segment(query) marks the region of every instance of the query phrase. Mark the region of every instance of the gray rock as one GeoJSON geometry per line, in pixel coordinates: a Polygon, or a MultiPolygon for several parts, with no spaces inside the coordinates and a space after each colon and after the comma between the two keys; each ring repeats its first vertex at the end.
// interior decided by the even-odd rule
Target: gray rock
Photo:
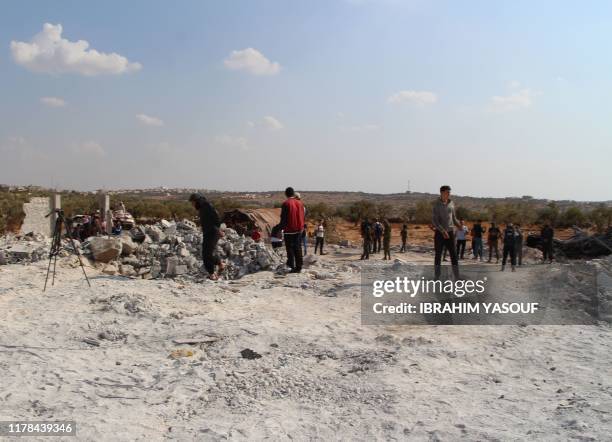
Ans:
{"type": "Polygon", "coordinates": [[[132,239],[130,235],[126,232],[127,233],[123,233],[118,237],[121,241],[122,245],[122,255],[126,256],[135,253],[138,247],[138,243],[137,245],[132,239]]]}

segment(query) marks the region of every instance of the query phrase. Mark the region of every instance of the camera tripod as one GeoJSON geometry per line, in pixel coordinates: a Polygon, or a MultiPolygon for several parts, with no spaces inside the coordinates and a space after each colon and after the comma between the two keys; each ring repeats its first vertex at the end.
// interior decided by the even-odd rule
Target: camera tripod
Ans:
{"type": "Polygon", "coordinates": [[[56,267],[57,257],[62,248],[61,240],[62,234],[62,227],[66,226],[66,234],[69,239],[73,249],[79,260],[80,266],[82,270],[89,287],[92,287],[86,273],[81,257],[81,255],[76,245],[72,236],[72,218],[66,218],[62,209],[56,209],[45,216],[48,217],[54,213],[58,214],[55,224],[51,246],[49,253],[49,263],[43,291],[46,290],[47,283],[51,269],[51,264],[53,263],[52,287],[54,284],[56,273],[56,267]]]}

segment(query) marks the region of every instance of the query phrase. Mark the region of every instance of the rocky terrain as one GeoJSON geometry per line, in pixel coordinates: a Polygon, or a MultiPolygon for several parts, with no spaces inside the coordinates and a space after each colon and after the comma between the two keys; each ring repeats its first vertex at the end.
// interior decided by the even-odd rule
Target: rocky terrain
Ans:
{"type": "MultiPolygon", "coordinates": [[[[357,248],[329,248],[329,255],[309,259],[304,273],[287,275],[269,270],[246,274],[241,278],[210,282],[189,272],[169,278],[145,279],[136,275],[107,274],[106,265],[85,263],[93,286],[88,289],[74,255],[59,259],[57,283],[42,294],[47,260],[0,266],[0,375],[3,380],[0,402],[0,419],[71,419],[76,421],[79,440],[180,440],[339,439],[364,440],[387,439],[416,440],[606,440],[612,429],[611,333],[609,321],[600,321],[588,326],[364,326],[360,322],[360,276],[363,266],[385,268],[393,264],[381,260],[359,261],[357,248]]],[[[538,265],[530,263],[515,273],[503,274],[509,290],[524,290],[543,273],[569,264],[538,265]]],[[[431,251],[421,248],[399,256],[403,262],[431,263],[431,251]]],[[[558,286],[563,295],[576,289],[558,286]]]]}

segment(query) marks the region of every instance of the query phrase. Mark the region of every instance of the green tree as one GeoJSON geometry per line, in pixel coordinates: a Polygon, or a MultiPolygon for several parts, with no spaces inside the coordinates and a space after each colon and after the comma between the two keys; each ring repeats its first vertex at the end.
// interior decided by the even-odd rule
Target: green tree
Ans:
{"type": "Polygon", "coordinates": [[[559,225],[565,227],[570,227],[575,225],[580,226],[584,225],[585,221],[586,221],[586,217],[581,210],[577,207],[570,207],[564,211],[561,215],[559,221],[559,225]]]}
{"type": "Polygon", "coordinates": [[[417,202],[415,209],[415,218],[414,216],[416,222],[422,224],[431,224],[432,220],[433,201],[425,200],[421,200],[417,202]]]}

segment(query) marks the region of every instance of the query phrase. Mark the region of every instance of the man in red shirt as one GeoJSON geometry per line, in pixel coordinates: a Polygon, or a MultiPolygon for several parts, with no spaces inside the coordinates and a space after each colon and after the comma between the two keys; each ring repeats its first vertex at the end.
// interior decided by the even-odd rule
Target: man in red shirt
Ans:
{"type": "Polygon", "coordinates": [[[304,207],[301,201],[295,197],[295,192],[292,187],[288,187],[285,191],[287,199],[282,205],[281,212],[280,228],[283,230],[283,237],[285,242],[287,253],[287,264],[291,269],[291,273],[297,273],[301,272],[303,261],[302,256],[302,237],[304,225],[304,207]]]}

